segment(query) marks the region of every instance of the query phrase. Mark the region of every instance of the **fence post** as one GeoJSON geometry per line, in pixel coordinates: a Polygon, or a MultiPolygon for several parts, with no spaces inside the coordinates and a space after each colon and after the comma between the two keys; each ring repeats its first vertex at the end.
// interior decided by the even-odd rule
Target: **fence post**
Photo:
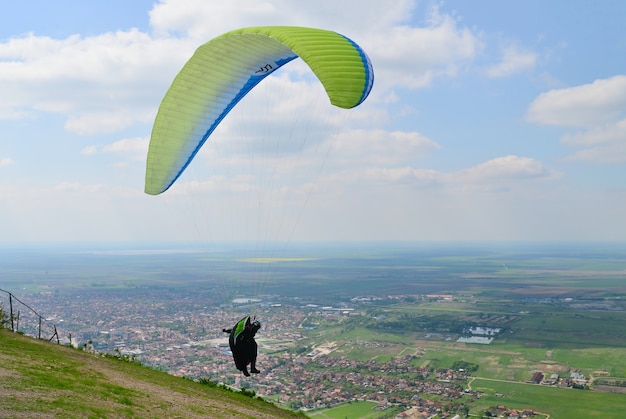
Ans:
{"type": "Polygon", "coordinates": [[[38,339],[41,339],[41,333],[42,323],[42,319],[41,315],[38,315],[39,322],[38,333],[38,339]]]}
{"type": "Polygon", "coordinates": [[[56,328],[56,325],[52,325],[54,326],[54,332],[53,336],[48,340],[51,341],[52,341],[52,338],[53,340],[56,335],[57,343],[60,344],[59,336],[56,328]]]}
{"type": "Polygon", "coordinates": [[[10,292],[9,295],[10,310],[11,328],[12,332],[15,332],[14,325],[13,309],[12,300],[12,295],[10,292]]]}

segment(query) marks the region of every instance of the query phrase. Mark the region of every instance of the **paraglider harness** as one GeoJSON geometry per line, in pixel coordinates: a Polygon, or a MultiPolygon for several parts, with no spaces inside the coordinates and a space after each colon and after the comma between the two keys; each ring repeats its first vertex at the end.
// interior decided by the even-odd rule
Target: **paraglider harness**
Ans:
{"type": "Polygon", "coordinates": [[[237,370],[242,371],[245,376],[250,376],[246,365],[250,364],[250,372],[255,373],[261,372],[256,367],[256,360],[258,347],[254,338],[257,332],[261,327],[260,322],[255,319],[251,321],[250,315],[241,319],[232,329],[222,329],[223,332],[230,334],[229,339],[229,344],[237,370]]]}

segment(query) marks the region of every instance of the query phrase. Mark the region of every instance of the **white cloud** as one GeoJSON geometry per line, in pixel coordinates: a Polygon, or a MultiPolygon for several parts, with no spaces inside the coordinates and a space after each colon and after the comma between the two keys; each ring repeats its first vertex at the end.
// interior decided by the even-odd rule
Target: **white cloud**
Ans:
{"type": "Polygon", "coordinates": [[[561,138],[561,143],[574,146],[586,146],[607,143],[615,143],[619,142],[626,143],[626,119],[623,119],[613,124],[609,124],[590,128],[589,130],[565,135],[561,138]]]}
{"type": "Polygon", "coordinates": [[[193,45],[184,40],[170,39],[155,39],[136,30],[130,30],[83,38],[76,35],[60,40],[32,35],[12,39],[0,44],[0,89],[3,93],[3,101],[0,118],[14,118],[31,114],[38,111],[67,115],[66,130],[79,133],[109,132],[118,130],[137,122],[145,122],[151,119],[168,84],[178,69],[193,50],[193,45]]]}
{"type": "Polygon", "coordinates": [[[388,131],[378,129],[374,130],[354,130],[340,133],[333,142],[333,153],[336,158],[344,162],[351,160],[361,165],[396,165],[422,158],[429,152],[441,148],[438,144],[418,132],[388,131]]]}
{"type": "Polygon", "coordinates": [[[509,155],[490,160],[472,167],[452,172],[445,172],[408,166],[372,166],[364,168],[360,166],[354,169],[346,168],[325,177],[324,182],[328,189],[337,188],[333,185],[350,184],[357,184],[367,187],[378,185],[390,186],[395,185],[407,185],[413,187],[447,189],[460,191],[465,190],[482,190],[488,192],[497,192],[510,190],[530,182],[555,180],[563,176],[560,172],[548,168],[541,162],[532,158],[509,155]]]}
{"type": "Polygon", "coordinates": [[[603,147],[594,147],[578,151],[566,157],[566,160],[571,161],[576,161],[596,163],[603,164],[601,163],[621,164],[626,163],[626,144],[616,144],[618,145],[603,147]]]}
{"type": "Polygon", "coordinates": [[[168,195],[177,196],[183,195],[192,196],[202,193],[228,192],[231,199],[234,193],[248,192],[255,189],[255,182],[252,175],[239,175],[228,178],[219,174],[218,176],[213,176],[206,180],[199,181],[195,180],[184,182],[178,182],[168,191],[168,195]]]}
{"type": "Polygon", "coordinates": [[[90,146],[85,147],[81,150],[81,154],[91,156],[89,155],[94,155],[98,153],[98,147],[94,145],[90,145],[90,146]]]}
{"type": "Polygon", "coordinates": [[[401,86],[411,88],[419,88],[429,85],[438,76],[455,76],[460,68],[470,62],[482,48],[481,40],[467,28],[460,27],[458,22],[449,15],[440,14],[437,9],[433,9],[429,25],[425,27],[396,26],[388,28],[385,32],[385,36],[377,36],[367,41],[367,51],[375,65],[376,72],[381,74],[380,81],[384,88],[395,86],[401,86]]]}
{"type": "Polygon", "coordinates": [[[2,167],[6,167],[14,164],[14,161],[10,158],[4,157],[6,158],[0,158],[0,168],[2,167]]]}
{"type": "Polygon", "coordinates": [[[617,164],[626,162],[626,118],[614,124],[609,124],[573,134],[566,134],[561,138],[561,142],[566,145],[576,147],[582,147],[582,149],[567,156],[565,160],[574,161],[601,163],[608,163],[617,164]]]}
{"type": "Polygon", "coordinates": [[[115,111],[103,110],[93,110],[85,112],[78,111],[69,115],[65,125],[67,131],[83,135],[89,134],[117,132],[138,122],[146,122],[150,121],[154,118],[154,114],[153,110],[142,112],[139,110],[135,112],[130,112],[129,109],[120,109],[115,111]]]}
{"type": "Polygon", "coordinates": [[[530,121],[545,124],[582,128],[577,132],[564,134],[561,139],[562,144],[569,146],[583,148],[565,157],[571,161],[584,161],[598,163],[623,163],[626,159],[626,75],[618,75],[610,78],[598,80],[588,84],[569,88],[553,90],[542,94],[530,105],[527,116],[530,121]]]}
{"type": "MultiPolygon", "coordinates": [[[[155,225],[147,220],[146,211],[132,210],[147,198],[138,191],[127,187],[114,187],[100,183],[82,183],[69,181],[58,183],[49,187],[8,186],[0,184],[0,221],[3,238],[10,237],[14,240],[47,241],[82,241],[90,238],[98,240],[133,240],[140,236],[137,230],[145,229],[144,234],[155,225]]],[[[168,214],[153,205],[149,211],[161,212],[159,220],[167,219],[168,214]]],[[[165,229],[170,228],[164,224],[165,229]]]]}
{"type": "Polygon", "coordinates": [[[531,182],[539,182],[555,180],[561,178],[562,173],[547,167],[541,162],[532,158],[513,155],[508,155],[489,160],[485,162],[459,171],[441,174],[441,184],[456,190],[481,190],[487,192],[503,192],[520,189],[531,182]]]}
{"type": "Polygon", "coordinates": [[[86,155],[92,155],[100,153],[111,153],[134,154],[139,154],[144,155],[147,153],[149,142],[149,138],[143,137],[138,137],[134,138],[125,138],[103,146],[92,145],[85,147],[81,150],[81,154],[86,155]]]}
{"type": "Polygon", "coordinates": [[[150,11],[150,22],[156,33],[161,35],[176,34],[196,39],[208,40],[222,33],[239,27],[273,25],[308,26],[340,31],[346,35],[360,38],[369,33],[376,32],[408,19],[415,4],[415,0],[398,0],[391,3],[384,0],[370,0],[365,8],[360,0],[344,0],[340,2],[332,0],[319,0],[315,2],[294,2],[290,0],[264,0],[252,2],[245,0],[233,0],[220,2],[199,0],[162,0],[150,11]]]}
{"type": "Polygon", "coordinates": [[[575,127],[590,127],[621,119],[626,112],[626,75],[618,75],[607,79],[601,79],[588,84],[568,88],[552,90],[542,94],[530,104],[527,114],[528,120],[542,124],[575,127]]]}
{"type": "Polygon", "coordinates": [[[441,183],[443,177],[441,173],[434,170],[422,169],[417,169],[410,167],[401,167],[399,168],[376,168],[366,169],[359,178],[369,183],[372,182],[388,184],[409,184],[423,186],[427,186],[441,183]]]}
{"type": "Polygon", "coordinates": [[[120,140],[108,145],[104,146],[103,149],[104,152],[117,153],[137,153],[146,154],[148,149],[149,139],[142,137],[136,138],[128,138],[120,140]]]}
{"type": "Polygon", "coordinates": [[[453,174],[449,177],[455,182],[481,183],[486,182],[507,182],[511,180],[536,179],[548,178],[553,177],[554,173],[547,169],[541,162],[531,158],[512,155],[499,157],[453,174]]]}
{"type": "Polygon", "coordinates": [[[55,191],[75,193],[80,194],[87,193],[89,194],[98,193],[106,189],[105,185],[99,184],[94,184],[90,185],[73,182],[63,182],[53,187],[55,191]]]}
{"type": "Polygon", "coordinates": [[[498,78],[506,77],[514,74],[532,69],[535,65],[537,60],[537,55],[533,52],[529,51],[525,51],[516,46],[509,46],[503,49],[501,62],[488,68],[487,73],[489,77],[498,78]]]}

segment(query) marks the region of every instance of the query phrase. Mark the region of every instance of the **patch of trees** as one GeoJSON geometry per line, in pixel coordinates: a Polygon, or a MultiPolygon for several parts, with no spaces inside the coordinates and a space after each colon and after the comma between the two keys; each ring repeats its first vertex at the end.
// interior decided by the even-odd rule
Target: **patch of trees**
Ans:
{"type": "Polygon", "coordinates": [[[626,380],[615,380],[601,379],[597,379],[596,382],[597,385],[602,385],[618,387],[626,387],[626,380]]]}
{"type": "Polygon", "coordinates": [[[447,315],[428,316],[408,314],[402,314],[398,316],[385,318],[370,318],[366,320],[362,320],[362,326],[370,329],[377,330],[405,332],[409,331],[420,332],[425,332],[453,333],[460,334],[467,326],[466,322],[459,322],[459,320],[451,316],[447,315]]]}
{"type": "Polygon", "coordinates": [[[474,363],[467,362],[462,360],[458,360],[453,363],[452,368],[453,370],[457,370],[458,371],[462,370],[466,372],[474,372],[478,370],[479,369],[479,365],[474,363]]]}
{"type": "Polygon", "coordinates": [[[4,305],[0,303],[0,328],[7,328],[10,324],[10,317],[9,313],[5,310],[4,305]]]}

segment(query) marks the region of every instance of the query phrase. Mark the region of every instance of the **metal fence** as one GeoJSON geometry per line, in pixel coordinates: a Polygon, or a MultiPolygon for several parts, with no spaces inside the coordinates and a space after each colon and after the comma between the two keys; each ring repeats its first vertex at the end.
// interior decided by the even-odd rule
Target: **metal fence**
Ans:
{"type": "Polygon", "coordinates": [[[56,339],[56,343],[60,343],[59,335],[55,324],[47,320],[30,306],[22,301],[10,292],[0,288],[0,293],[4,293],[6,300],[0,301],[0,311],[5,314],[0,320],[3,327],[10,328],[13,332],[20,333],[40,339],[44,338],[51,342],[56,339]]]}

